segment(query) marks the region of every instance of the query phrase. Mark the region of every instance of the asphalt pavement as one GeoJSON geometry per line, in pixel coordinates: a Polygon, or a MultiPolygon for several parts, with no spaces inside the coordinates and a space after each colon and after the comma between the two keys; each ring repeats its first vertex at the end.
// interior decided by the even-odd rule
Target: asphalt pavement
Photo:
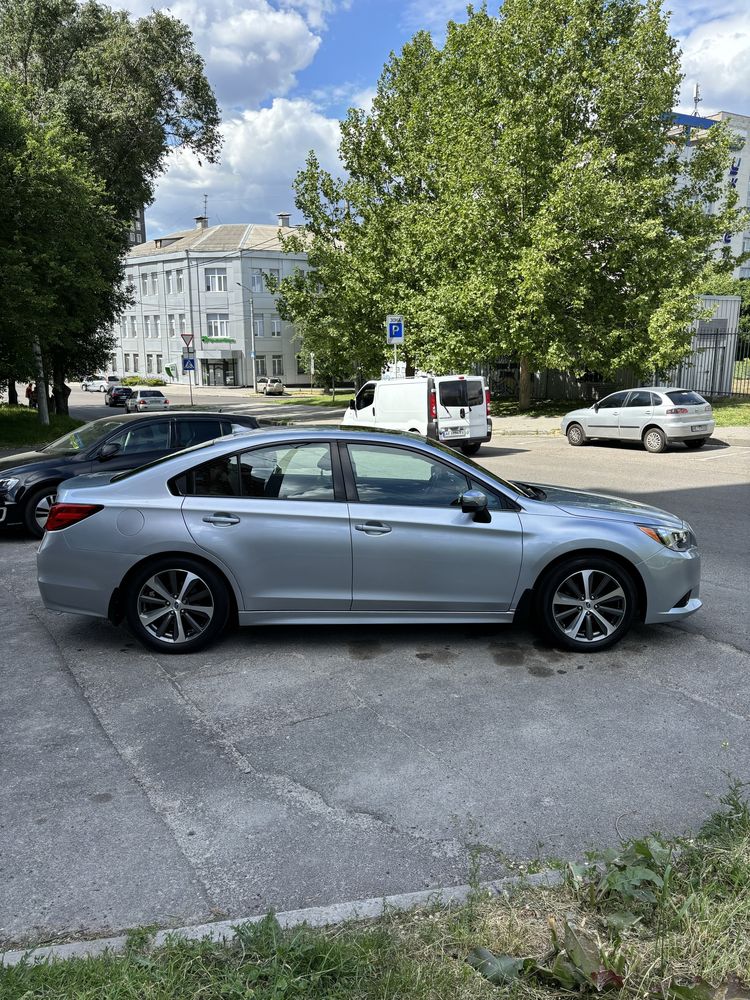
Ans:
{"type": "MultiPolygon", "coordinates": [[[[746,569],[750,563],[750,442],[729,434],[697,453],[678,448],[653,456],[634,446],[594,445],[573,450],[564,439],[530,432],[495,439],[478,458],[506,477],[604,490],[657,503],[690,519],[703,550],[703,611],[676,626],[637,627],[620,645],[587,657],[550,649],[528,627],[306,627],[241,630],[194,656],[161,656],[139,647],[123,627],[44,611],[35,585],[35,543],[16,533],[0,537],[0,681],[0,942],[33,942],[80,934],[102,934],[142,924],[176,925],[466,883],[473,853],[480,857],[482,879],[501,876],[509,858],[581,857],[586,850],[657,829],[670,834],[695,830],[716,805],[730,775],[750,779],[750,586],[746,569]]],[[[93,417],[94,403],[75,394],[74,413],[93,417]]]]}

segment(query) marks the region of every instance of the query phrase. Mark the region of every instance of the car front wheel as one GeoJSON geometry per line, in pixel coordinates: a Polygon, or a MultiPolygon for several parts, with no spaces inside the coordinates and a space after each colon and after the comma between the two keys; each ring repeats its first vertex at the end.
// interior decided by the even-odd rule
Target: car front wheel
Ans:
{"type": "Polygon", "coordinates": [[[643,436],[643,444],[645,449],[651,453],[661,453],[665,451],[667,444],[667,438],[663,431],[654,427],[647,430],[643,436]]]}
{"type": "Polygon", "coordinates": [[[620,564],[605,557],[585,556],[568,560],[551,571],[542,582],[537,599],[538,609],[545,632],[555,645],[580,652],[593,652],[609,648],[620,640],[628,630],[635,614],[637,597],[632,577],[620,564]]]}
{"type": "Polygon", "coordinates": [[[229,615],[230,601],[226,585],[220,575],[209,566],[188,557],[168,557],[148,564],[131,580],[126,592],[126,614],[131,630],[145,645],[165,653],[190,653],[208,645],[224,628],[229,615]]]}
{"type": "Polygon", "coordinates": [[[566,435],[570,445],[576,447],[585,444],[587,440],[586,434],[580,424],[574,423],[567,428],[566,435]]]}
{"type": "Polygon", "coordinates": [[[29,533],[36,538],[43,538],[50,509],[56,498],[56,486],[45,486],[33,492],[29,497],[25,505],[24,518],[25,525],[29,533]]]}

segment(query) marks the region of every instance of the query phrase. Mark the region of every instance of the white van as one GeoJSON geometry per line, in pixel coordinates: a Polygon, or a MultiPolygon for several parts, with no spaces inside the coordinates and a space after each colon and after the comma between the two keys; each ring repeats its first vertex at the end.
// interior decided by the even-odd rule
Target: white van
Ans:
{"type": "Polygon", "coordinates": [[[411,431],[461,449],[465,455],[474,455],[479,451],[480,445],[491,438],[492,425],[489,413],[489,393],[481,376],[450,375],[370,381],[363,385],[344,416],[343,425],[362,426],[391,430],[411,431]]]}

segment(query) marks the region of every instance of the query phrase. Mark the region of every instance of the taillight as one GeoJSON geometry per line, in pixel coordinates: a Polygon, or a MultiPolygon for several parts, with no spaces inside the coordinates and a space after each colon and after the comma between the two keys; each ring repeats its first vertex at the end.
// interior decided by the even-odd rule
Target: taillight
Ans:
{"type": "Polygon", "coordinates": [[[689,410],[684,407],[677,407],[675,408],[670,408],[666,410],[666,414],[670,415],[673,414],[688,414],[689,410]]]}
{"type": "Polygon", "coordinates": [[[490,413],[490,400],[491,402],[490,392],[489,388],[485,388],[485,394],[486,412],[488,416],[490,413]]]}
{"type": "Polygon", "coordinates": [[[167,399],[165,399],[164,402],[165,405],[169,405],[170,403],[171,402],[167,399]]]}
{"type": "Polygon", "coordinates": [[[63,529],[77,523],[103,509],[101,505],[66,503],[56,503],[51,506],[46,525],[46,531],[54,531],[63,529]]]}
{"type": "Polygon", "coordinates": [[[434,389],[429,392],[429,416],[430,420],[437,420],[437,406],[436,393],[434,389]]]}
{"type": "Polygon", "coordinates": [[[145,406],[147,405],[145,400],[138,400],[137,405],[140,406],[145,406]]]}

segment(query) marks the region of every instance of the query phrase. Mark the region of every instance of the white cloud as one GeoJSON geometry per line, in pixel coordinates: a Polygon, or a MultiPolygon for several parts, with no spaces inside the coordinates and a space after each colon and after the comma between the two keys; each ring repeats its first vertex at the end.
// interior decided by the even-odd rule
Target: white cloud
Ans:
{"type": "Polygon", "coordinates": [[[224,143],[221,165],[202,164],[193,153],[179,153],[174,155],[167,174],[161,179],[153,208],[147,212],[148,237],[191,227],[193,217],[202,213],[204,193],[208,194],[209,224],[250,222],[275,223],[277,211],[294,211],[293,177],[303,166],[309,149],[314,149],[322,166],[335,173],[341,170],[337,152],[340,135],[337,120],[324,117],[310,101],[276,98],[270,108],[247,111],[223,123],[224,143]]]}
{"type": "Polygon", "coordinates": [[[741,10],[738,3],[718,0],[708,9],[696,0],[682,0],[674,3],[675,13],[672,29],[678,36],[683,53],[682,70],[685,75],[680,100],[681,106],[692,108],[692,93],[695,82],[699,82],[703,100],[698,111],[707,114],[721,110],[750,115],[750,6],[743,2],[741,10]]]}

